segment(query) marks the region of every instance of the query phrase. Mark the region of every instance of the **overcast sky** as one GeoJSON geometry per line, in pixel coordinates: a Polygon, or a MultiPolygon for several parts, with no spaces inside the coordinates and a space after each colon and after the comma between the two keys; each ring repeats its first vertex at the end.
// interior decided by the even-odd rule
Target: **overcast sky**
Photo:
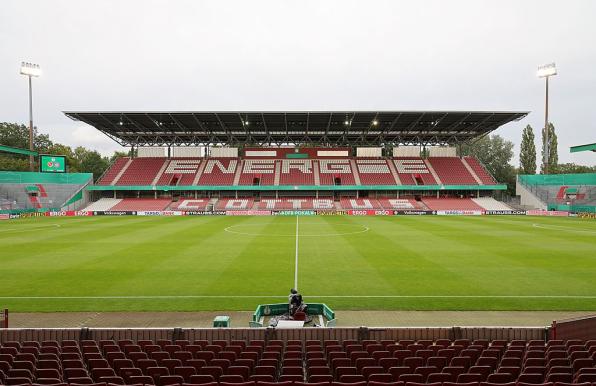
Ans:
{"type": "Polygon", "coordinates": [[[497,133],[516,143],[516,165],[522,128],[530,123],[538,137],[544,121],[544,80],[536,78],[537,65],[555,61],[560,74],[551,79],[550,116],[559,137],[559,161],[596,165],[595,153],[569,154],[569,146],[596,142],[596,1],[519,1],[444,1],[344,1],[246,1],[103,1],[0,0],[0,120],[27,124],[27,80],[17,73],[22,60],[41,64],[44,76],[34,80],[34,123],[55,141],[94,148],[107,155],[120,147],[93,128],[62,115],[63,110],[456,110],[516,110],[532,112],[526,119],[500,128],[497,133]]]}

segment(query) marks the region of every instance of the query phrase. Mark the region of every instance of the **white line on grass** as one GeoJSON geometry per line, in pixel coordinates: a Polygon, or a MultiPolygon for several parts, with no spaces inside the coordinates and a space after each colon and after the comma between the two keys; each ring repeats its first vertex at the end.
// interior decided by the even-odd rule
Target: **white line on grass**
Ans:
{"type": "Polygon", "coordinates": [[[1,228],[0,233],[9,232],[15,233],[22,232],[34,231],[42,229],[53,228],[59,228],[62,226],[59,224],[48,224],[46,225],[41,225],[33,227],[21,229],[22,228],[14,228],[2,229],[1,228]]]}
{"type": "MultiPolygon", "coordinates": [[[[309,298],[395,298],[397,299],[402,298],[406,299],[411,298],[451,298],[464,299],[468,298],[473,299],[479,298],[494,299],[586,299],[596,299],[596,296],[588,295],[309,295],[309,298]]],[[[229,298],[231,295],[140,295],[136,296],[133,295],[129,296],[0,296],[0,299],[96,299],[191,299],[212,298],[216,299],[223,298],[229,298]]],[[[233,295],[237,298],[287,298],[287,295],[233,295]]]]}
{"type": "Polygon", "coordinates": [[[298,256],[299,236],[299,225],[298,216],[296,216],[296,225],[295,246],[295,268],[294,287],[297,291],[298,289],[298,256]]]}
{"type": "MultiPolygon", "coordinates": [[[[238,224],[240,225],[234,225],[224,228],[225,232],[234,234],[250,236],[269,237],[295,237],[295,232],[283,233],[266,233],[248,232],[244,232],[236,231],[235,229],[246,227],[255,228],[251,225],[238,224]]],[[[303,233],[300,235],[304,238],[305,237],[324,237],[343,236],[361,234],[370,231],[370,228],[366,226],[357,224],[358,225],[348,224],[335,224],[335,226],[359,227],[363,229],[355,231],[350,232],[330,233],[324,233],[320,232],[316,233],[303,233]]],[[[311,224],[315,226],[325,224],[311,224]]]]}
{"type": "Polygon", "coordinates": [[[590,230],[581,228],[579,229],[572,228],[570,227],[562,226],[547,224],[541,224],[533,223],[532,226],[536,228],[551,230],[560,230],[569,232],[573,232],[586,233],[596,234],[596,230],[590,230]]]}

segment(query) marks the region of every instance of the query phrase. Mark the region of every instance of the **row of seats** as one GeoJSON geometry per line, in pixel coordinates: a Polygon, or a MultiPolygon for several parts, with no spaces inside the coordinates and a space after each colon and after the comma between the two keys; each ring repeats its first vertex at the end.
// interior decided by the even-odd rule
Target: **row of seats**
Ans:
{"type": "Polygon", "coordinates": [[[457,210],[480,211],[485,209],[473,200],[469,198],[433,198],[427,197],[422,199],[422,200],[427,207],[432,210],[457,210]]]}
{"type": "Polygon", "coordinates": [[[494,180],[476,158],[437,157],[426,160],[420,158],[372,159],[264,159],[214,158],[202,159],[194,158],[175,158],[171,159],[151,157],[130,159],[126,157],[117,159],[100,180],[98,185],[224,185],[317,185],[356,185],[356,181],[363,185],[418,185],[461,184],[465,185],[494,184],[494,180]]]}
{"type": "Polygon", "coordinates": [[[440,177],[442,183],[446,185],[477,185],[478,183],[474,177],[466,167],[461,159],[456,157],[436,157],[434,158],[429,158],[428,160],[434,170],[440,177]]]}
{"type": "Polygon", "coordinates": [[[171,203],[171,199],[167,198],[166,199],[160,198],[156,199],[148,198],[126,198],[121,200],[116,204],[109,210],[116,211],[162,211],[166,209],[171,203]]]}
{"type": "Polygon", "coordinates": [[[448,383],[473,384],[478,385],[483,382],[497,384],[521,382],[526,384],[596,382],[596,341],[542,341],[424,340],[377,341],[373,340],[324,340],[291,341],[268,340],[216,340],[212,341],[166,340],[118,340],[83,341],[4,342],[0,348],[0,384],[90,384],[100,382],[119,384],[153,384],[161,386],[180,384],[267,382],[353,383],[380,382],[393,385],[397,382],[440,385],[448,383]]]}
{"type": "Polygon", "coordinates": [[[472,157],[464,157],[465,160],[483,184],[488,185],[493,185],[497,183],[497,182],[493,177],[482,165],[476,158],[472,157]]]}
{"type": "Polygon", "coordinates": [[[294,197],[272,198],[264,197],[257,201],[253,196],[243,198],[222,198],[218,199],[202,198],[181,198],[174,202],[167,198],[154,199],[146,198],[127,198],[123,199],[103,198],[89,205],[85,210],[140,211],[161,211],[165,210],[198,211],[207,210],[210,203],[214,203],[214,210],[249,210],[253,209],[266,210],[412,210],[468,210],[472,211],[493,210],[511,210],[508,206],[490,197],[477,199],[461,198],[442,198],[424,197],[420,201],[410,198],[342,198],[337,202],[332,198],[294,197]]]}
{"type": "Polygon", "coordinates": [[[229,210],[249,210],[253,209],[254,203],[254,198],[250,197],[251,198],[242,198],[236,199],[226,198],[218,199],[213,209],[220,211],[229,210]]]}
{"type": "MultiPolygon", "coordinates": [[[[486,382],[469,382],[465,383],[449,382],[435,382],[431,383],[407,382],[402,381],[394,382],[382,382],[378,381],[358,382],[318,382],[314,383],[310,382],[286,381],[282,382],[254,381],[249,381],[240,383],[224,382],[188,383],[184,382],[180,383],[180,379],[176,376],[166,376],[161,378],[164,381],[158,386],[173,386],[177,385],[184,386],[284,386],[596,386],[594,382],[569,383],[565,382],[550,382],[539,384],[535,384],[524,382],[510,382],[506,383],[486,382]]],[[[29,386],[50,386],[80,386],[84,385],[91,386],[114,386],[118,384],[102,382],[88,384],[60,383],[56,384],[42,383],[27,383],[16,385],[29,386]]],[[[145,384],[139,383],[133,386],[154,385],[154,383],[149,383],[145,384]]]]}

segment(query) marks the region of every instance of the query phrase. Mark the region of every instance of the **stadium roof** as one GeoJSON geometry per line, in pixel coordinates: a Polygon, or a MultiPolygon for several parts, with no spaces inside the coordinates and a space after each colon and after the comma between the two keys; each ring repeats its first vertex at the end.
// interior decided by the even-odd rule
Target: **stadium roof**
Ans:
{"type": "Polygon", "coordinates": [[[570,152],[572,153],[585,151],[589,151],[596,152],[596,143],[592,143],[594,144],[589,144],[573,146],[570,148],[570,152]]]}
{"type": "Polygon", "coordinates": [[[509,122],[523,119],[529,112],[479,111],[268,111],[180,112],[69,112],[63,112],[73,120],[81,121],[93,126],[123,146],[166,146],[170,145],[193,146],[226,145],[234,146],[245,145],[275,145],[370,146],[399,145],[456,145],[488,133],[509,122]]]}

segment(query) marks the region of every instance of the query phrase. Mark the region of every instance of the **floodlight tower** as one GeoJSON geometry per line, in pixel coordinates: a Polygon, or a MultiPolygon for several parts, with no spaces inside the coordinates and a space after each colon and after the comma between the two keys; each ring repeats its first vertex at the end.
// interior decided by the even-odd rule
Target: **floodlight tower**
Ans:
{"type": "MultiPolygon", "coordinates": [[[[29,150],[34,152],[33,139],[33,121],[32,98],[32,77],[39,77],[41,74],[41,70],[40,65],[26,62],[22,62],[20,70],[20,74],[24,75],[28,77],[29,91],[29,150]]],[[[34,156],[30,153],[29,158],[30,172],[36,171],[34,169],[34,156]]]]}
{"type": "Polygon", "coordinates": [[[549,81],[549,77],[557,74],[555,63],[550,63],[538,67],[537,76],[540,78],[545,78],[545,82],[546,86],[545,91],[545,114],[544,137],[543,158],[544,170],[544,174],[548,174],[548,166],[550,151],[549,135],[548,124],[548,115],[549,81]]]}

